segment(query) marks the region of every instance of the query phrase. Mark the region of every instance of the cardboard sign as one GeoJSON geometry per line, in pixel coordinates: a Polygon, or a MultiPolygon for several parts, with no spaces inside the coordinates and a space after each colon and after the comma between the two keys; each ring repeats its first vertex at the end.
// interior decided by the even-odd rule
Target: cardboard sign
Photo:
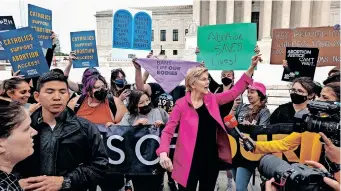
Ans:
{"type": "Polygon", "coordinates": [[[319,49],[317,48],[305,48],[291,47],[287,47],[286,50],[286,59],[288,63],[288,67],[284,69],[282,77],[282,81],[292,81],[296,78],[301,77],[309,77],[312,79],[314,79],[315,70],[317,65],[317,61],[319,53],[319,49]]]}
{"type": "Polygon", "coordinates": [[[28,26],[33,28],[36,32],[40,43],[42,47],[47,49],[52,47],[52,39],[50,38],[52,29],[52,11],[47,9],[43,8],[30,4],[28,4],[28,26]]]}
{"type": "Polygon", "coordinates": [[[328,27],[309,27],[307,28],[283,29],[274,29],[272,36],[272,42],[270,62],[272,64],[282,64],[282,60],[284,60],[286,53],[285,54],[286,47],[319,48],[319,57],[317,63],[317,67],[326,66],[340,66],[340,28],[328,27]]]}
{"type": "Polygon", "coordinates": [[[149,11],[138,10],[132,9],[119,9],[117,10],[113,10],[113,33],[112,58],[119,60],[126,60],[131,59],[137,57],[146,57],[151,49],[152,23],[152,13],[149,11]]]}
{"type": "MultiPolygon", "coordinates": [[[[11,16],[0,16],[0,32],[5,32],[9,30],[13,30],[16,29],[16,28],[13,17],[11,16]]],[[[2,46],[1,41],[0,43],[0,60],[8,60],[7,54],[2,46]]]]}
{"type": "Polygon", "coordinates": [[[251,57],[254,56],[254,49],[256,45],[256,33],[256,24],[252,23],[239,23],[237,24],[229,24],[215,25],[203,26],[199,27],[198,32],[198,47],[200,48],[200,52],[197,57],[197,61],[200,62],[204,61],[206,67],[210,70],[245,70],[249,69],[251,57]]]}
{"type": "Polygon", "coordinates": [[[1,33],[0,34],[0,40],[6,51],[14,72],[20,70],[20,75],[24,75],[26,78],[30,78],[39,76],[44,73],[49,71],[48,65],[44,56],[36,34],[34,30],[30,27],[22,28],[1,33]]]}
{"type": "Polygon", "coordinates": [[[78,59],[73,61],[73,68],[77,68],[99,67],[98,60],[95,31],[93,30],[91,31],[70,32],[71,42],[71,50],[74,51],[78,59]]]}

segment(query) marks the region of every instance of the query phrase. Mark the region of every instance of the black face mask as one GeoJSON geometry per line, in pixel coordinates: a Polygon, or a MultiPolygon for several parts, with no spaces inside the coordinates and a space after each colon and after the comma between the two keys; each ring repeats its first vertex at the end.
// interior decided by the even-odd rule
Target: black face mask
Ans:
{"type": "Polygon", "coordinates": [[[291,93],[293,94],[290,94],[291,99],[293,104],[300,104],[304,103],[307,99],[307,96],[303,96],[295,93],[291,93]]]}
{"type": "Polygon", "coordinates": [[[226,77],[222,78],[222,80],[221,80],[224,86],[227,86],[231,84],[232,82],[233,81],[229,78],[226,77]]]}
{"type": "Polygon", "coordinates": [[[143,115],[144,115],[148,114],[151,110],[152,108],[150,102],[149,104],[142,107],[139,107],[139,113],[143,115]]]}
{"type": "Polygon", "coordinates": [[[101,89],[97,91],[94,93],[95,100],[96,99],[99,101],[104,101],[106,98],[108,93],[106,89],[101,89]]]}

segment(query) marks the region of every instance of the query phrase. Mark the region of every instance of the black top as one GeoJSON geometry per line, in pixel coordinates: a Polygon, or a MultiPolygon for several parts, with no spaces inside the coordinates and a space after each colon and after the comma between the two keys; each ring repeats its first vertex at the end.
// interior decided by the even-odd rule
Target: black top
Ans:
{"type": "Polygon", "coordinates": [[[271,114],[270,119],[270,124],[285,123],[294,123],[295,110],[294,110],[292,102],[291,102],[281,105],[271,114]]]}
{"type": "Polygon", "coordinates": [[[218,150],[216,138],[216,133],[218,124],[208,111],[204,104],[196,110],[198,114],[199,118],[198,131],[197,136],[192,165],[192,169],[196,169],[207,170],[214,169],[218,163],[218,150]]]}
{"type": "Polygon", "coordinates": [[[0,171],[0,190],[3,191],[23,191],[23,190],[20,186],[18,180],[15,175],[4,173],[6,172],[0,171]]]}
{"type": "Polygon", "coordinates": [[[185,86],[181,85],[179,85],[168,94],[167,94],[159,84],[155,83],[148,83],[149,86],[150,84],[152,94],[150,95],[153,106],[156,107],[159,105],[159,99],[161,95],[165,94],[169,95],[174,99],[172,99],[174,103],[179,99],[185,96],[185,86]]]}
{"type": "MultiPolygon", "coordinates": [[[[214,80],[210,74],[209,73],[209,78],[210,82],[209,87],[210,92],[215,93],[222,93],[223,91],[223,84],[219,84],[214,80]]],[[[233,106],[234,102],[235,101],[231,101],[231,102],[221,105],[219,107],[221,117],[223,118],[229,114],[233,106]]],[[[231,89],[233,86],[232,84],[231,89]]]]}

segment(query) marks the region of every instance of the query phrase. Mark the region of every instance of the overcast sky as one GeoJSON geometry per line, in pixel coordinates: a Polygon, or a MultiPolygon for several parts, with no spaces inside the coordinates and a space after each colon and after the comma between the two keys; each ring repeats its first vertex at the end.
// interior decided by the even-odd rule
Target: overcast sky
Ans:
{"type": "Polygon", "coordinates": [[[0,0],[0,15],[4,16],[8,16],[12,15],[14,18],[16,26],[27,26],[27,4],[31,4],[52,10],[53,18],[52,17],[53,27],[53,31],[59,35],[62,52],[69,52],[71,48],[70,45],[70,32],[86,30],[96,30],[96,20],[94,16],[97,11],[106,10],[114,8],[136,7],[149,6],[159,6],[182,5],[192,4],[194,0],[0,0]]]}

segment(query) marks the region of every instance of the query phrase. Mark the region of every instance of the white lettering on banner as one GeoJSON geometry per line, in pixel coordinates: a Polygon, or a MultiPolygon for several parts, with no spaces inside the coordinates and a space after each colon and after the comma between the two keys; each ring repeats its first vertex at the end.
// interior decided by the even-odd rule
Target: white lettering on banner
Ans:
{"type": "Polygon", "coordinates": [[[148,161],[143,158],[140,151],[140,148],[144,140],[145,141],[147,139],[154,139],[160,143],[160,137],[157,137],[159,136],[148,134],[150,135],[146,135],[142,137],[138,140],[136,144],[135,151],[137,157],[140,162],[146,165],[154,165],[158,163],[159,161],[159,157],[152,161],[148,161]]]}
{"type": "Polygon", "coordinates": [[[112,160],[109,156],[109,163],[112,164],[117,165],[122,164],[125,159],[125,155],[123,151],[122,150],[118,148],[113,146],[111,143],[112,140],[117,139],[121,141],[122,141],[125,139],[121,136],[117,135],[114,135],[110,136],[107,140],[107,144],[108,148],[120,154],[120,159],[116,161],[112,160]]]}

